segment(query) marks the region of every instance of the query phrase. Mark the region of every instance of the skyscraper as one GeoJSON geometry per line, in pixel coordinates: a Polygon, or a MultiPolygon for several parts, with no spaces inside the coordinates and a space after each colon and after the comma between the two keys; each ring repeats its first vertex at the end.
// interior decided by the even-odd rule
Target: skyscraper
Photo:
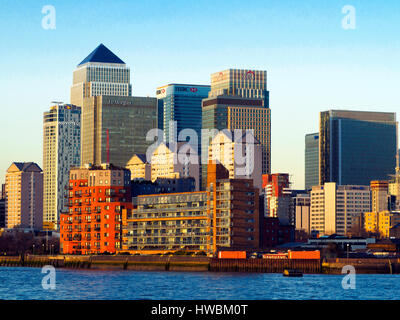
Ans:
{"type": "Polygon", "coordinates": [[[100,164],[110,162],[117,166],[124,166],[134,154],[145,154],[151,142],[146,142],[146,133],[151,129],[156,128],[157,104],[156,98],[136,97],[131,97],[130,70],[123,61],[102,44],[80,63],[74,72],[73,83],[71,90],[71,103],[82,107],[81,154],[81,164],[100,164]]]}
{"type": "Polygon", "coordinates": [[[307,190],[313,188],[311,187],[319,184],[319,133],[314,133],[312,134],[307,134],[305,137],[305,189],[307,190]]]}
{"type": "Polygon", "coordinates": [[[148,131],[156,127],[157,102],[157,98],[141,97],[133,97],[107,96],[103,95],[97,97],[85,98],[82,113],[81,165],[89,163],[99,165],[103,163],[109,162],[115,165],[124,167],[134,154],[147,154],[147,148],[151,145],[152,141],[146,141],[146,135],[148,131]]]}
{"type": "Polygon", "coordinates": [[[37,164],[32,162],[24,163],[14,162],[8,169],[6,175],[6,228],[12,228],[16,227],[41,229],[43,224],[43,174],[42,170],[37,164]]]}
{"type": "Polygon", "coordinates": [[[322,185],[326,182],[335,182],[339,185],[369,185],[371,180],[387,180],[389,175],[395,173],[396,161],[396,153],[398,149],[397,142],[397,125],[395,113],[350,111],[346,110],[332,110],[320,113],[319,150],[319,184],[322,185]]]}
{"type": "Polygon", "coordinates": [[[69,171],[71,167],[80,165],[81,131],[81,108],[73,105],[58,104],[50,108],[50,111],[44,112],[43,127],[43,178],[44,182],[43,189],[43,225],[44,229],[58,229],[59,212],[67,210],[65,196],[69,178],[69,171]]]}
{"type": "Polygon", "coordinates": [[[164,130],[164,136],[165,142],[169,143],[171,138],[173,142],[177,139],[180,132],[185,129],[193,129],[197,134],[198,139],[191,145],[200,153],[202,116],[202,99],[207,97],[210,90],[210,86],[206,85],[176,84],[170,84],[157,88],[156,94],[158,101],[158,120],[163,122],[162,126],[158,126],[159,128],[164,130]],[[175,123],[175,126],[170,126],[175,123]]]}
{"type": "Polygon", "coordinates": [[[218,133],[216,130],[253,129],[255,137],[263,147],[262,158],[262,173],[270,173],[271,167],[271,112],[269,106],[269,93],[267,90],[267,71],[262,71],[230,69],[224,71],[215,73],[211,75],[211,90],[208,98],[203,100],[202,119],[202,128],[210,131],[208,135],[203,133],[202,140],[202,181],[204,186],[207,172],[208,146],[213,137],[218,133]]]}
{"type": "Polygon", "coordinates": [[[71,103],[82,107],[84,98],[102,95],[127,96],[131,96],[130,70],[122,60],[101,43],[97,48],[86,57],[77,67],[73,74],[73,84],[71,88],[71,103]]]}

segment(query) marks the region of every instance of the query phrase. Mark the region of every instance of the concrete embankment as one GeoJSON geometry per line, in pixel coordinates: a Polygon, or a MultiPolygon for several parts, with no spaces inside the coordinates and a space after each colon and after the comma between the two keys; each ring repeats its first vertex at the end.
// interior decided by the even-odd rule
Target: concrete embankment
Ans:
{"type": "Polygon", "coordinates": [[[400,259],[331,259],[323,261],[319,260],[303,259],[220,259],[204,257],[178,256],[104,256],[65,256],[61,255],[55,256],[36,256],[28,255],[24,257],[16,257],[4,256],[0,257],[0,266],[6,266],[13,267],[17,266],[34,267],[42,267],[45,265],[52,265],[58,268],[89,269],[127,270],[148,271],[192,271],[233,272],[281,273],[286,269],[296,269],[306,274],[316,274],[320,273],[331,274],[341,274],[343,267],[349,265],[354,266],[358,274],[366,273],[375,274],[400,274],[400,259]]]}
{"type": "Polygon", "coordinates": [[[35,256],[29,255],[25,257],[0,257],[0,266],[14,266],[37,267],[41,267],[45,265],[52,265],[61,268],[99,269],[133,270],[154,271],[209,271],[209,258],[205,257],[170,256],[82,256],[35,256]]]}
{"type": "Polygon", "coordinates": [[[343,267],[348,266],[353,266],[358,274],[400,274],[400,259],[394,258],[396,259],[341,259],[329,259],[321,263],[323,264],[321,269],[322,273],[331,274],[341,274],[343,267]]]}

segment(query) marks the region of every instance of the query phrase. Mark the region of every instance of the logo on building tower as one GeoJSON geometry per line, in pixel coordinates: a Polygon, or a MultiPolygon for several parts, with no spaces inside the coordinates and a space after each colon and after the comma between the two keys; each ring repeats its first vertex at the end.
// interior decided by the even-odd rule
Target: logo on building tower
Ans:
{"type": "Polygon", "coordinates": [[[251,80],[255,80],[255,72],[253,71],[247,71],[243,76],[244,79],[251,80]]]}

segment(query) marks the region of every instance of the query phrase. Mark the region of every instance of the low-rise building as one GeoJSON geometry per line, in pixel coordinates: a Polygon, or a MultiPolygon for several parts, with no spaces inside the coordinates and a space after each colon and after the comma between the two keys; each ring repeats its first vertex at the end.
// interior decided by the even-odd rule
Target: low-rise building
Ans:
{"type": "Polygon", "coordinates": [[[162,142],[156,148],[153,152],[151,158],[151,180],[154,181],[159,178],[166,178],[173,179],[187,177],[193,177],[196,182],[196,190],[200,190],[199,179],[199,164],[198,153],[190,144],[182,142],[170,144],[162,142]]]}
{"type": "Polygon", "coordinates": [[[185,177],[183,178],[178,178],[174,179],[168,178],[158,178],[153,182],[150,180],[136,179],[131,181],[132,197],[136,197],[140,195],[144,195],[166,193],[172,193],[191,192],[195,191],[196,187],[196,182],[194,178],[190,177],[185,177]]]}
{"type": "Polygon", "coordinates": [[[42,229],[43,223],[43,173],[41,168],[36,163],[30,162],[26,163],[14,162],[8,169],[6,175],[6,185],[5,183],[6,197],[5,207],[6,213],[6,228],[12,228],[16,227],[42,229]]]}
{"type": "Polygon", "coordinates": [[[223,166],[209,163],[207,178],[207,191],[145,195],[140,195],[134,198],[134,208],[130,215],[127,209],[124,218],[122,251],[127,251],[131,253],[165,253],[183,250],[194,252],[203,251],[210,255],[214,254],[220,249],[228,248],[253,249],[259,247],[259,214],[258,189],[253,186],[251,179],[228,179],[228,172],[223,166]]]}
{"type": "Polygon", "coordinates": [[[182,250],[196,252],[201,251],[210,252],[211,248],[211,222],[208,214],[207,201],[207,192],[203,191],[199,192],[194,192],[163,194],[143,195],[136,197],[136,207],[131,214],[126,216],[126,224],[124,221],[124,230],[122,250],[141,254],[151,253],[155,254],[182,250]]]}
{"type": "Polygon", "coordinates": [[[318,238],[314,238],[308,239],[308,245],[314,247],[312,248],[317,248],[321,249],[326,247],[330,244],[335,244],[343,250],[347,250],[366,249],[368,244],[375,243],[377,239],[371,238],[353,237],[351,238],[335,234],[328,236],[322,236],[318,238]]]}
{"type": "Polygon", "coordinates": [[[150,163],[147,162],[145,154],[135,154],[131,158],[126,165],[126,168],[130,170],[131,174],[131,180],[139,179],[150,180],[151,178],[151,167],[150,163]]]}
{"type": "Polygon", "coordinates": [[[386,210],[379,212],[368,212],[364,213],[364,231],[372,233],[377,233],[383,238],[390,238],[390,230],[400,223],[400,212],[393,212],[386,210]]]}

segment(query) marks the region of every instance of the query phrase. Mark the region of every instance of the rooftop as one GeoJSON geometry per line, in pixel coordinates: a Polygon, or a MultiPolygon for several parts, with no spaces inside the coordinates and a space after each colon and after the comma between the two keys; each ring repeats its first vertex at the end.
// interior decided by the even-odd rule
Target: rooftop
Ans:
{"type": "Polygon", "coordinates": [[[125,64],[125,62],[123,61],[105,46],[101,43],[97,48],[92,51],[78,66],[91,62],[108,63],[121,64],[125,64]]]}

